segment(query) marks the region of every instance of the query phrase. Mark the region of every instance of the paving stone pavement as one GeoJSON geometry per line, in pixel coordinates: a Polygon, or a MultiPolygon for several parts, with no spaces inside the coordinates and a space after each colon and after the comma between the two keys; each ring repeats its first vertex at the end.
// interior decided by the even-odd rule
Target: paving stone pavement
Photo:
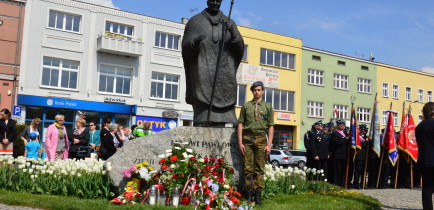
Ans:
{"type": "Polygon", "coordinates": [[[30,207],[14,206],[8,206],[4,204],[0,204],[0,209],[3,210],[39,210],[41,209],[30,208],[30,207]]]}
{"type": "Polygon", "coordinates": [[[387,210],[406,209],[404,210],[422,209],[421,190],[419,187],[414,189],[373,189],[357,190],[357,191],[373,197],[379,200],[383,205],[383,209],[387,210]]]}

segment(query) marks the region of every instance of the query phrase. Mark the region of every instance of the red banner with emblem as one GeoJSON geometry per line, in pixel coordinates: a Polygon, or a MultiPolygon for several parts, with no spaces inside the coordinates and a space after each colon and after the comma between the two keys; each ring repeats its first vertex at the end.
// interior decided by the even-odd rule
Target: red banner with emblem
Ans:
{"type": "Polygon", "coordinates": [[[418,148],[415,135],[415,127],[416,129],[412,115],[408,114],[405,114],[405,118],[403,115],[403,121],[401,127],[401,131],[399,139],[398,146],[400,150],[406,153],[416,162],[417,162],[418,154],[418,148]]]}

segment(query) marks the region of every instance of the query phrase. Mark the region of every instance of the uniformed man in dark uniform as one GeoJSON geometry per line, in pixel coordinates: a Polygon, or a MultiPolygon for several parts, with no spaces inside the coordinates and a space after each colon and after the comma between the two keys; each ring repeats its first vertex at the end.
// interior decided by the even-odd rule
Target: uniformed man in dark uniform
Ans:
{"type": "Polygon", "coordinates": [[[305,133],[304,138],[304,144],[306,151],[306,167],[311,168],[313,167],[313,162],[312,155],[310,153],[312,150],[309,148],[310,144],[310,138],[311,134],[315,129],[315,124],[313,124],[310,130],[305,133]]]}
{"type": "Polygon", "coordinates": [[[262,205],[261,200],[261,193],[264,189],[264,185],[263,181],[264,177],[266,158],[271,152],[272,141],[274,132],[274,117],[272,105],[262,100],[262,96],[264,93],[264,86],[262,82],[258,81],[252,84],[251,89],[254,99],[248,102],[242,106],[238,122],[238,142],[240,151],[244,156],[244,173],[248,200],[252,201],[254,196],[256,205],[262,205]]]}
{"type": "Polygon", "coordinates": [[[366,134],[368,130],[366,124],[361,124],[363,125],[359,125],[360,134],[359,136],[361,144],[362,150],[357,153],[355,160],[354,178],[353,183],[354,188],[359,189],[361,188],[363,177],[365,165],[366,156],[366,152],[369,148],[368,138],[366,134]]]}
{"type": "Polygon", "coordinates": [[[329,142],[328,141],[325,133],[323,130],[323,126],[322,121],[319,121],[314,124],[316,129],[312,130],[314,131],[308,132],[309,140],[309,149],[307,153],[309,153],[310,159],[313,160],[313,165],[312,167],[317,169],[318,170],[322,170],[326,171],[327,169],[327,165],[328,151],[329,153],[328,146],[329,142]]]}
{"type": "Polygon", "coordinates": [[[331,122],[327,123],[327,130],[325,131],[326,133],[326,138],[329,144],[328,147],[329,152],[328,156],[327,165],[327,176],[328,182],[332,183],[333,179],[333,162],[331,150],[331,140],[332,134],[334,130],[334,123],[330,121],[331,122]]]}
{"type": "Polygon", "coordinates": [[[346,163],[348,144],[349,139],[349,135],[345,130],[345,121],[341,120],[337,121],[337,128],[332,134],[331,141],[332,155],[334,168],[333,173],[333,184],[338,185],[344,188],[346,175],[345,176],[346,170],[346,163]]]}

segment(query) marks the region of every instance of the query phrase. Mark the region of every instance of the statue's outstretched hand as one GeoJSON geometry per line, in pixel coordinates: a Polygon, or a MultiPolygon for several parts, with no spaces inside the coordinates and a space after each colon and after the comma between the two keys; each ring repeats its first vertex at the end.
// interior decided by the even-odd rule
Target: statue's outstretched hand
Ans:
{"type": "Polygon", "coordinates": [[[230,22],[226,22],[226,29],[233,35],[234,34],[233,31],[233,24],[230,22]]]}
{"type": "Polygon", "coordinates": [[[206,38],[206,36],[204,35],[200,35],[196,37],[193,41],[193,47],[197,48],[202,40],[206,38]]]}

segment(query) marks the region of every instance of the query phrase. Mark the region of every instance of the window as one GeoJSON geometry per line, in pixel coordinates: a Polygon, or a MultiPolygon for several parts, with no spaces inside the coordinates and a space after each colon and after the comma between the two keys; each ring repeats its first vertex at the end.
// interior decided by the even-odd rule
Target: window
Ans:
{"type": "Polygon", "coordinates": [[[387,111],[383,111],[382,116],[382,125],[386,125],[388,114],[388,112],[387,111]]]}
{"type": "Polygon", "coordinates": [[[427,91],[427,102],[432,102],[432,91],[427,91]]]}
{"type": "Polygon", "coordinates": [[[342,61],[338,61],[337,64],[341,66],[345,66],[346,64],[346,62],[342,61]]]}
{"type": "Polygon", "coordinates": [[[123,35],[128,36],[133,36],[133,27],[131,26],[121,24],[110,22],[106,22],[106,27],[105,31],[107,32],[111,32],[111,33],[123,35]]]}
{"type": "Polygon", "coordinates": [[[393,113],[394,126],[398,126],[398,113],[393,113]]]}
{"type": "Polygon", "coordinates": [[[406,87],[406,99],[407,101],[411,101],[412,97],[411,92],[412,92],[411,87],[406,87]]]}
{"type": "Polygon", "coordinates": [[[308,117],[317,117],[322,118],[323,116],[323,104],[322,102],[318,102],[308,101],[308,105],[307,109],[308,117]]]}
{"type": "Polygon", "coordinates": [[[368,79],[358,78],[358,92],[365,93],[371,93],[371,80],[368,79]]]}
{"type": "Polygon", "coordinates": [[[325,86],[324,85],[324,71],[312,69],[309,69],[308,72],[308,84],[315,85],[325,86]]]}
{"type": "Polygon", "coordinates": [[[348,117],[348,106],[340,105],[335,105],[337,104],[333,105],[333,109],[337,111],[338,115],[337,116],[335,111],[334,113],[334,118],[345,119],[349,118],[348,117]]]}
{"type": "Polygon", "coordinates": [[[261,48],[260,62],[261,64],[274,66],[289,69],[295,69],[295,55],[293,54],[276,51],[271,50],[267,49],[261,48]]]}
{"type": "Polygon", "coordinates": [[[424,101],[423,93],[423,89],[418,89],[418,102],[423,103],[424,101]]]}
{"type": "Polygon", "coordinates": [[[312,60],[321,61],[321,57],[316,55],[312,55],[312,60]]]}
{"type": "Polygon", "coordinates": [[[358,118],[359,121],[362,122],[370,122],[370,109],[368,108],[357,108],[358,118]]]}
{"type": "Polygon", "coordinates": [[[50,10],[49,15],[49,21],[48,25],[50,28],[54,28],[67,31],[80,32],[80,28],[81,16],[55,11],[50,10]]]}
{"type": "Polygon", "coordinates": [[[395,84],[392,86],[392,98],[397,99],[399,98],[399,86],[395,84]]]}
{"type": "Polygon", "coordinates": [[[237,106],[241,106],[246,103],[246,85],[241,84],[237,84],[237,100],[236,104],[237,106]]]}
{"type": "Polygon", "coordinates": [[[367,66],[363,66],[362,64],[361,69],[362,70],[368,71],[369,69],[369,67],[367,66]]]}
{"type": "Polygon", "coordinates": [[[384,97],[388,97],[388,83],[382,83],[382,96],[384,97]]]}
{"type": "Polygon", "coordinates": [[[334,75],[334,88],[337,89],[348,90],[348,77],[347,75],[335,74],[334,75]]]}
{"type": "Polygon", "coordinates": [[[423,119],[423,116],[422,115],[418,115],[418,123],[421,123],[423,119]]]}
{"type": "Polygon", "coordinates": [[[168,74],[153,72],[152,71],[151,88],[151,97],[154,98],[168,99],[172,100],[176,100],[178,99],[177,95],[178,93],[179,81],[179,76],[168,74]]]}
{"type": "Polygon", "coordinates": [[[77,61],[67,60],[48,57],[44,57],[43,59],[42,82],[42,86],[46,86],[53,87],[71,89],[77,89],[77,84],[79,65],[80,63],[77,61]]]}
{"type": "Polygon", "coordinates": [[[100,92],[113,93],[125,95],[130,95],[131,90],[132,70],[131,68],[101,64],[100,67],[100,71],[99,90],[100,92]]]}
{"type": "MultiPolygon", "coordinates": [[[[394,126],[398,126],[398,113],[394,112],[395,113],[392,113],[393,120],[394,122],[394,126]]],[[[388,112],[387,111],[383,111],[383,117],[382,115],[383,121],[383,123],[381,124],[386,125],[388,114],[388,112]]]]}
{"type": "Polygon", "coordinates": [[[156,32],[155,42],[155,46],[163,48],[168,49],[178,50],[179,46],[179,42],[180,36],[178,35],[167,34],[162,32],[156,32]]]}
{"type": "Polygon", "coordinates": [[[244,45],[244,51],[243,55],[242,60],[243,61],[247,62],[248,60],[248,45],[244,45]]]}
{"type": "Polygon", "coordinates": [[[263,96],[265,101],[271,104],[272,104],[274,110],[285,111],[293,112],[294,111],[295,97],[295,93],[292,91],[279,90],[277,89],[266,88],[265,91],[264,96],[263,96]]]}

